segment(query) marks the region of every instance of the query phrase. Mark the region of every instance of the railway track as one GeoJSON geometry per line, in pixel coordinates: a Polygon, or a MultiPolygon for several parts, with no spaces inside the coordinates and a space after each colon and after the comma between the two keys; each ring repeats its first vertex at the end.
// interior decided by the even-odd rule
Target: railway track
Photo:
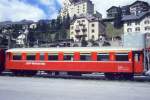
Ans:
{"type": "Polygon", "coordinates": [[[130,80],[116,79],[108,80],[110,79],[105,78],[104,74],[95,73],[91,74],[83,74],[80,76],[63,75],[52,75],[44,73],[37,73],[36,75],[32,76],[16,76],[12,74],[14,73],[8,72],[3,72],[0,76],[16,77],[20,77],[25,78],[25,77],[38,78],[48,78],[63,79],[76,79],[81,80],[79,79],[84,80],[98,80],[102,81],[100,80],[107,81],[113,81],[128,82],[150,82],[150,76],[134,76],[134,79],[130,80]]]}

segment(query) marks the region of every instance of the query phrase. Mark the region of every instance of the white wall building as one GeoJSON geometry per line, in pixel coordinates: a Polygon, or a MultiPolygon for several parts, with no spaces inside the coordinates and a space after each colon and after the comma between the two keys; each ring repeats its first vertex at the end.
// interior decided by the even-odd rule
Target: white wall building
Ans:
{"type": "Polygon", "coordinates": [[[20,45],[24,45],[25,43],[25,41],[24,41],[26,37],[25,34],[22,34],[18,36],[16,40],[16,44],[20,45]]]}
{"type": "Polygon", "coordinates": [[[150,11],[146,12],[140,13],[136,15],[130,15],[124,16],[122,20],[124,22],[123,26],[124,24],[124,33],[137,33],[135,32],[140,33],[150,33],[150,11]]]}
{"type": "Polygon", "coordinates": [[[93,5],[92,1],[88,0],[63,0],[63,6],[61,10],[60,14],[63,18],[63,16],[67,16],[68,13],[72,19],[74,15],[79,16],[82,14],[86,14],[84,15],[89,14],[94,14],[94,3],[93,5]]]}
{"type": "Polygon", "coordinates": [[[100,36],[100,35],[105,34],[105,24],[104,26],[103,22],[100,21],[100,19],[93,16],[82,16],[84,17],[79,17],[71,23],[70,28],[70,39],[72,39],[76,41],[81,41],[81,40],[84,36],[86,40],[95,39],[93,40],[98,40],[100,36]]]}

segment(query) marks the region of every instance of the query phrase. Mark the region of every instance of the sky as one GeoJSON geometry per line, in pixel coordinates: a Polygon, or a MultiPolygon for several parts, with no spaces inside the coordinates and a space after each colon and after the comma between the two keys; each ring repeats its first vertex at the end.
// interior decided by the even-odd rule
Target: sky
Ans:
{"type": "MultiPolygon", "coordinates": [[[[37,21],[41,19],[53,19],[57,17],[58,13],[60,10],[62,6],[62,0],[0,0],[0,21],[18,21],[26,19],[27,20],[32,20],[37,21]]],[[[137,0],[104,0],[106,1],[100,0],[91,0],[95,5],[95,10],[99,11],[103,16],[104,18],[106,15],[106,10],[110,8],[112,6],[121,6],[128,5],[132,3],[137,0]]],[[[146,1],[150,3],[150,0],[143,0],[141,1],[146,1]]]]}

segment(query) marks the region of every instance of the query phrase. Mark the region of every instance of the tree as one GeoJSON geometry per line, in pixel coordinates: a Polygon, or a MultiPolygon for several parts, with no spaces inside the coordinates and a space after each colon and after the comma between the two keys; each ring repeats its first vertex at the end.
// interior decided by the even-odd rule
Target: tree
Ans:
{"type": "Polygon", "coordinates": [[[62,20],[61,16],[58,16],[56,20],[56,30],[59,30],[61,28],[62,24],[62,20]]]}
{"type": "Polygon", "coordinates": [[[53,33],[54,32],[56,31],[56,20],[54,19],[51,20],[50,29],[53,33]]]}
{"type": "MultiPolygon", "coordinates": [[[[122,13],[118,13],[116,16],[115,20],[114,21],[114,27],[117,28],[121,28],[122,26],[123,25],[121,19],[122,21],[122,13]]],[[[120,10],[120,12],[121,12],[121,11],[120,10]]]]}
{"type": "Polygon", "coordinates": [[[70,17],[68,13],[67,16],[65,19],[64,24],[66,29],[69,29],[70,27],[70,17]]]}

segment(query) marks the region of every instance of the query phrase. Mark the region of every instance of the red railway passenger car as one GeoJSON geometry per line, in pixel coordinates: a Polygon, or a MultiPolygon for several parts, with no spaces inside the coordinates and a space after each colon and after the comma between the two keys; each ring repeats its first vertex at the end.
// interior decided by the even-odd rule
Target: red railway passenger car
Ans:
{"type": "Polygon", "coordinates": [[[36,74],[37,71],[56,72],[56,73],[61,72],[67,72],[72,75],[77,74],[75,75],[80,75],[83,73],[90,73],[97,72],[104,73],[107,78],[118,77],[125,77],[132,78],[134,74],[141,74],[143,73],[145,69],[144,67],[143,50],[139,48],[113,48],[107,47],[103,48],[97,47],[89,47],[91,48],[85,47],[73,47],[68,48],[33,48],[15,49],[11,49],[6,51],[6,69],[11,71],[15,74],[25,74],[32,75],[36,74]]]}

